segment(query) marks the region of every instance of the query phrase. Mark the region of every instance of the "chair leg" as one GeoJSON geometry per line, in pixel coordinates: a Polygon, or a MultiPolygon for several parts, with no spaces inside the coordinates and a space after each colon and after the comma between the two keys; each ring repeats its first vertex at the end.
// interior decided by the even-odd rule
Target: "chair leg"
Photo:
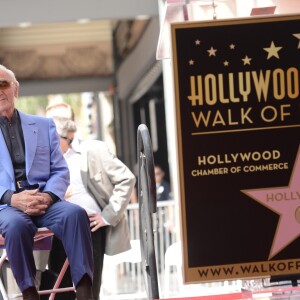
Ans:
{"type": "MultiPolygon", "coordinates": [[[[42,290],[38,291],[39,295],[43,295],[50,294],[49,300],[54,300],[56,293],[62,293],[66,292],[75,291],[75,287],[74,286],[63,288],[59,288],[59,287],[69,265],[68,259],[66,259],[62,268],[61,269],[53,288],[49,290],[42,290]]],[[[51,240],[53,236],[53,232],[47,229],[43,228],[40,228],[34,238],[36,250],[50,250],[49,247],[51,248],[51,240]]],[[[3,252],[0,258],[0,274],[4,263],[7,258],[7,255],[5,249],[3,249],[5,245],[5,240],[0,233],[0,246],[3,252]]],[[[9,300],[4,284],[0,275],[0,291],[2,295],[3,300],[9,300]]],[[[19,295],[22,296],[22,294],[19,295]]]]}
{"type": "MultiPolygon", "coordinates": [[[[64,264],[61,270],[57,279],[53,288],[54,290],[59,288],[60,285],[64,275],[69,265],[68,259],[66,259],[64,264]]],[[[55,298],[56,292],[55,292],[51,293],[51,294],[49,298],[49,300],[53,300],[55,298]]],[[[70,290],[75,290],[75,288],[70,288],[70,290]]]]}
{"type": "MultiPolygon", "coordinates": [[[[0,274],[0,291],[2,295],[3,300],[9,300],[8,297],[7,292],[5,288],[2,280],[2,276],[1,275],[3,274],[0,274]]],[[[2,267],[7,257],[7,255],[5,250],[3,250],[0,260],[0,270],[2,270],[2,267]]]]}

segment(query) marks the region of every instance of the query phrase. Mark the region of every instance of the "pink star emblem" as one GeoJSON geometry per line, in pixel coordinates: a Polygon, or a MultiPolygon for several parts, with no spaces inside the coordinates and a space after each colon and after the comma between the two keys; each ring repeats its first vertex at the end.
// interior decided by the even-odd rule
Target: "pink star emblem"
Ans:
{"type": "Polygon", "coordinates": [[[258,202],[275,212],[280,216],[275,235],[269,256],[269,259],[282,250],[300,235],[300,188],[299,184],[300,178],[300,152],[298,149],[298,152],[289,184],[287,187],[281,187],[261,189],[242,190],[242,192],[249,196],[258,202]]]}

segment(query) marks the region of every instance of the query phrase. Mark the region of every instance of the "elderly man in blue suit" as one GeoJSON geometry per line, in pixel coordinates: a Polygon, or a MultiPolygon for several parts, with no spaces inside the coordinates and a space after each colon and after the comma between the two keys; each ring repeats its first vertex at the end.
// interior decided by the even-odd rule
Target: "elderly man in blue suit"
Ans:
{"type": "Polygon", "coordinates": [[[64,200],[64,196],[69,183],[69,171],[62,154],[56,128],[52,119],[24,114],[15,108],[15,100],[18,96],[19,84],[13,72],[4,66],[0,65],[0,173],[0,231],[5,239],[5,244],[12,271],[25,300],[36,300],[40,299],[35,286],[35,278],[36,270],[32,251],[34,235],[39,227],[46,227],[52,230],[57,237],[61,239],[69,260],[72,278],[74,284],[76,288],[76,295],[78,300],[92,300],[92,285],[93,271],[92,246],[89,220],[85,210],[64,200]]]}

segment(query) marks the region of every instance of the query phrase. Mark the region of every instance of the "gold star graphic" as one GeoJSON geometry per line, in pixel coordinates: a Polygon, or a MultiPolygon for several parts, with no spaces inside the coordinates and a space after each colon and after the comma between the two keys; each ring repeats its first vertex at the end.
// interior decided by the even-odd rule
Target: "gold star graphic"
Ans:
{"type": "Polygon", "coordinates": [[[283,48],[281,47],[276,47],[273,41],[272,40],[270,47],[268,48],[263,48],[267,53],[268,51],[268,55],[267,60],[274,56],[275,57],[279,59],[279,55],[278,52],[283,48]]]}
{"type": "Polygon", "coordinates": [[[235,45],[234,44],[230,44],[230,46],[229,46],[231,50],[234,50],[235,49],[235,45]]]}
{"type": "Polygon", "coordinates": [[[189,65],[194,65],[194,60],[190,59],[192,60],[189,60],[189,65]]]}
{"type": "Polygon", "coordinates": [[[207,51],[209,54],[209,56],[216,56],[217,49],[215,49],[212,47],[208,50],[207,51]]]}
{"type": "Polygon", "coordinates": [[[293,34],[293,36],[299,39],[298,49],[300,49],[300,33],[296,34],[293,34]]]}
{"type": "Polygon", "coordinates": [[[228,61],[224,61],[223,63],[225,67],[229,66],[229,62],[228,61]]]}
{"type": "Polygon", "coordinates": [[[196,45],[200,45],[201,41],[200,43],[200,40],[196,40],[195,43],[196,45]]]}
{"type": "Polygon", "coordinates": [[[244,65],[250,65],[250,60],[251,62],[252,58],[249,58],[246,54],[245,58],[242,59],[242,60],[244,63],[244,65]]]}

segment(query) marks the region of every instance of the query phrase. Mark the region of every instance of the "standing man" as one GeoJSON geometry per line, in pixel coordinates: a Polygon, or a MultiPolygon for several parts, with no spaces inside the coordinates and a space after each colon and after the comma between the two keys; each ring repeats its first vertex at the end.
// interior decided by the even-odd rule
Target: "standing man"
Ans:
{"type": "Polygon", "coordinates": [[[93,268],[92,247],[89,220],[85,210],[64,200],[64,196],[69,183],[69,171],[60,149],[59,139],[53,120],[37,116],[27,115],[15,109],[15,101],[18,95],[19,85],[13,72],[0,64],[0,147],[1,151],[0,160],[0,232],[4,236],[6,249],[13,274],[25,300],[40,300],[39,296],[35,286],[36,269],[33,256],[33,239],[38,227],[48,227],[62,241],[69,260],[72,278],[76,289],[77,300],[92,300],[92,286],[93,268]]]}
{"type": "MultiPolygon", "coordinates": [[[[124,163],[111,153],[106,143],[98,140],[86,140],[81,143],[77,152],[72,148],[72,144],[76,130],[76,125],[74,121],[65,118],[53,117],[60,139],[60,145],[70,171],[70,184],[65,199],[84,208],[88,212],[90,223],[90,227],[92,234],[94,262],[93,293],[94,300],[99,300],[104,254],[113,255],[126,251],[130,249],[130,242],[129,229],[126,215],[126,211],[135,182],[135,176],[124,163]]],[[[58,253],[52,253],[56,259],[58,253]]]]}
{"type": "Polygon", "coordinates": [[[165,173],[163,169],[158,165],[156,165],[155,168],[155,177],[156,185],[157,201],[169,200],[170,198],[170,185],[165,179],[165,173]]]}

